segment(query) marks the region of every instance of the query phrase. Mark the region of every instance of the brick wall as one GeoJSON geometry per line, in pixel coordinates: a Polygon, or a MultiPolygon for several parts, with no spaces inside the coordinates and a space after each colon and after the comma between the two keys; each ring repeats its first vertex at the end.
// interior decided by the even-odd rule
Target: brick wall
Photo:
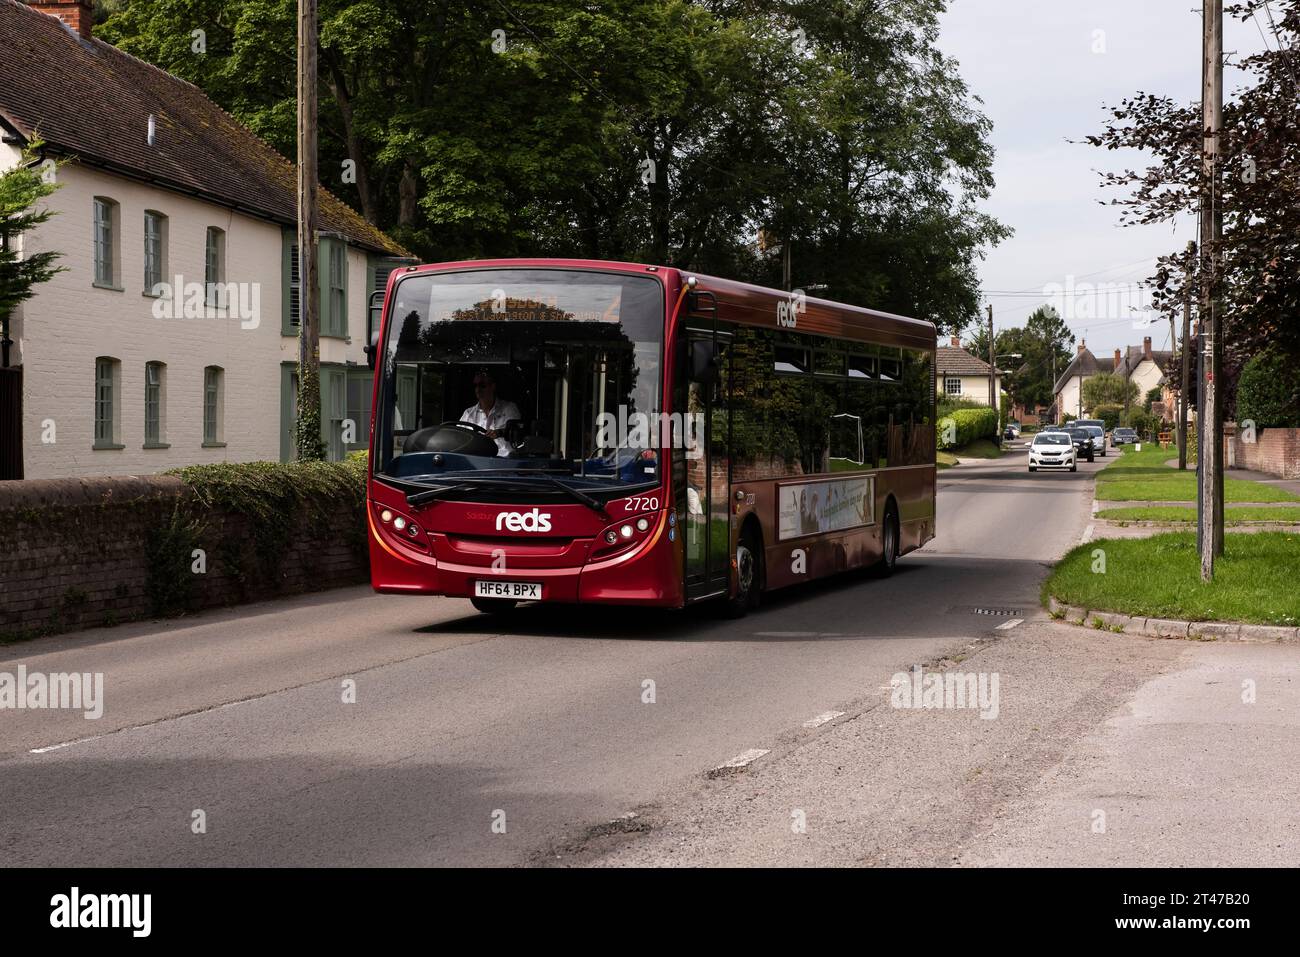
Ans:
{"type": "Polygon", "coordinates": [[[1269,473],[1283,478],[1294,479],[1300,478],[1300,429],[1266,428],[1257,432],[1254,442],[1246,442],[1239,431],[1228,440],[1232,443],[1233,463],[1235,467],[1269,473]]]}
{"type": "Polygon", "coordinates": [[[369,577],[362,509],[338,508],[324,521],[306,513],[291,518],[290,532],[273,552],[265,547],[265,534],[247,514],[197,507],[191,490],[171,475],[0,482],[0,641],[264,599],[365,582],[369,577]],[[194,549],[202,550],[205,567],[196,571],[194,549]]]}

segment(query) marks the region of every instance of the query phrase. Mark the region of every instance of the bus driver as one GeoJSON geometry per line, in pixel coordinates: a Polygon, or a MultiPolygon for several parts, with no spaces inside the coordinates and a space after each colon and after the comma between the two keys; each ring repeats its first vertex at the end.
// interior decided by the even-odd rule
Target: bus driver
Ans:
{"type": "Polygon", "coordinates": [[[474,376],[473,383],[477,401],[463,412],[460,421],[471,423],[485,429],[488,436],[497,443],[499,456],[508,456],[513,449],[503,434],[508,421],[522,419],[519,408],[513,402],[497,398],[495,379],[485,370],[481,370],[474,376]]]}

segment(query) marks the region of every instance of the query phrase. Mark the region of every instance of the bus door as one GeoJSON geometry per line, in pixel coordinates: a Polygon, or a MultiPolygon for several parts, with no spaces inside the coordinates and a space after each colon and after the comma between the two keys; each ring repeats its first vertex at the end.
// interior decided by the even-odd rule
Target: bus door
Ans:
{"type": "Polygon", "coordinates": [[[724,379],[729,358],[730,334],[716,329],[711,321],[693,320],[687,332],[686,379],[686,412],[690,417],[689,426],[683,428],[686,438],[684,524],[685,579],[687,600],[725,592],[728,588],[731,556],[729,418],[725,400],[724,379]]]}

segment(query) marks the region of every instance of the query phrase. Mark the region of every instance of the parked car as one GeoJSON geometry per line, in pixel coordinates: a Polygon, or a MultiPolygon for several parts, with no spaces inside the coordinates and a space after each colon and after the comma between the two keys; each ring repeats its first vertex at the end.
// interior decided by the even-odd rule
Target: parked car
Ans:
{"type": "Polygon", "coordinates": [[[1067,469],[1072,472],[1077,471],[1077,458],[1075,444],[1069,433],[1061,431],[1038,433],[1030,445],[1028,470],[1032,473],[1040,469],[1067,469]]]}
{"type": "Polygon", "coordinates": [[[1082,458],[1089,462],[1094,462],[1096,450],[1096,441],[1091,431],[1086,428],[1070,428],[1065,430],[1071,438],[1076,452],[1076,458],[1082,458]]]}
{"type": "Polygon", "coordinates": [[[1111,441],[1112,447],[1119,447],[1126,444],[1133,444],[1139,441],[1139,437],[1135,429],[1125,427],[1118,427],[1112,431],[1111,441]]]}

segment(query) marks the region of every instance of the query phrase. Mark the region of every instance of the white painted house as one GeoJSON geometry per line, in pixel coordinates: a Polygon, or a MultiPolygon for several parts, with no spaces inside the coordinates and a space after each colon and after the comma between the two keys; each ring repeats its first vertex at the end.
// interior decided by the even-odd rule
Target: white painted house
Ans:
{"type": "MultiPolygon", "coordinates": [[[[989,402],[989,364],[961,347],[959,336],[952,336],[949,345],[938,345],[936,352],[936,390],[938,395],[963,399],[987,406],[989,402]]],[[[1002,370],[994,370],[994,394],[1000,396],[1002,392],[1002,370]]]]}
{"type": "MultiPolygon", "coordinates": [[[[41,287],[13,316],[13,364],[21,366],[21,409],[0,409],[0,429],[21,426],[21,477],[34,478],[143,473],[196,463],[287,459],[295,410],[298,298],[295,167],[208,99],[199,89],[90,36],[91,0],[25,4],[0,0],[0,170],[16,166],[29,142],[44,140],[41,159],[60,187],[45,203],[57,215],[24,238],[24,251],[57,250],[66,270],[41,287]]],[[[369,339],[370,295],[408,253],[344,204],[322,190],[320,239],[322,432],[333,459],[367,444],[371,378],[363,349],[369,339]]]]}
{"type": "Polygon", "coordinates": [[[1100,374],[1118,374],[1132,381],[1137,387],[1136,405],[1141,408],[1149,391],[1157,387],[1161,389],[1160,412],[1167,418],[1172,417],[1173,399],[1171,387],[1164,370],[1172,362],[1174,355],[1171,351],[1152,350],[1152,339],[1148,336],[1141,347],[1129,347],[1125,350],[1116,349],[1113,357],[1098,358],[1080,341],[1076,355],[1058,378],[1054,386],[1056,416],[1058,424],[1068,415],[1084,419],[1091,411],[1083,400],[1082,387],[1089,378],[1100,374]]]}

